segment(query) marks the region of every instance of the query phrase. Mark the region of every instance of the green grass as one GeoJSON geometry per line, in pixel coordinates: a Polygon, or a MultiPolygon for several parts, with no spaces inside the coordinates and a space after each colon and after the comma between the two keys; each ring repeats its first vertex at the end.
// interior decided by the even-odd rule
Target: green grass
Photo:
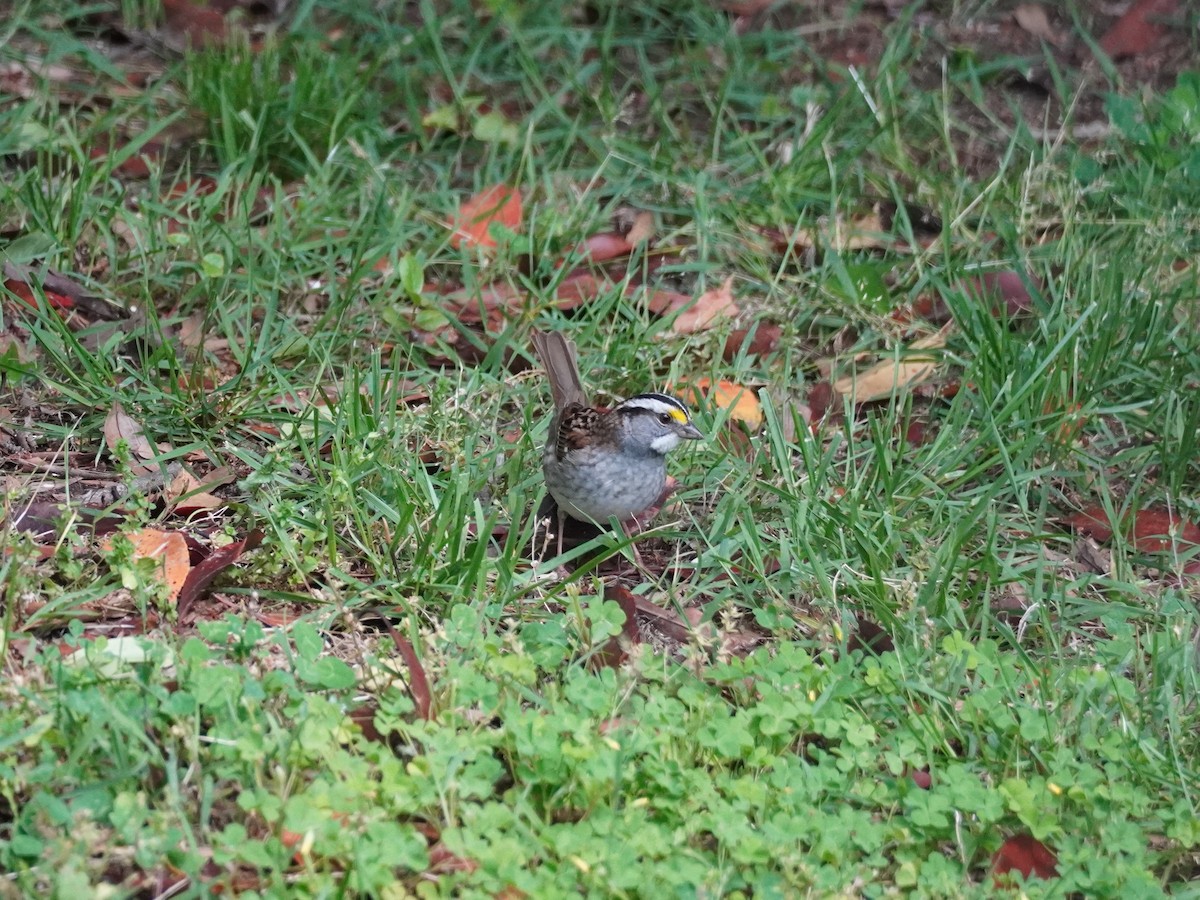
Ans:
{"type": "MultiPolygon", "coordinates": [[[[315,4],[258,53],[235,45],[174,58],[143,93],[115,92],[115,72],[76,33],[83,19],[27,4],[0,35],[0,63],[34,53],[75,66],[113,99],[60,106],[55,83],[0,103],[0,211],[11,256],[71,275],[139,316],[80,334],[49,308],[0,307],[28,357],[0,345],[5,429],[22,432],[77,478],[126,466],[104,447],[103,421],[118,400],[173,462],[234,471],[222,514],[189,525],[136,495],[118,506],[126,527],[181,528],[216,544],[262,529],[263,547],[223,575],[199,622],[182,626],[146,571],[73,528],[47,552],[11,527],[0,532],[6,676],[0,694],[0,886],[16,895],[149,895],[183,877],[188,897],[252,889],[262,896],[525,895],[668,896],[992,895],[991,856],[1009,835],[1029,832],[1057,851],[1059,879],[1025,884],[1029,895],[1186,896],[1200,864],[1197,615],[1192,543],[1156,555],[1118,533],[1103,573],[1087,566],[1063,517],[1097,503],[1117,522],[1157,507],[1200,522],[1200,342],[1197,332],[1195,75],[1161,96],[1105,85],[1112,134],[1094,146],[1047,142],[979,107],[1020,60],[942,53],[905,18],[889,25],[879,66],[833,74],[815,44],[771,28],[737,36],[715,5],[450,3],[384,16],[368,4],[315,4]],[[655,525],[679,564],[632,587],[661,606],[701,612],[693,644],[647,639],[616,669],[599,664],[623,617],[592,565],[565,579],[528,558],[549,389],[527,363],[532,327],[564,327],[578,343],[587,383],[607,398],[709,376],[763,388],[766,424],[746,449],[729,450],[724,412],[697,413],[711,440],[672,459],[682,503],[655,525]],[[681,249],[656,275],[667,288],[698,294],[733,275],[742,317],[684,337],[617,288],[568,313],[554,308],[555,261],[627,204],[655,212],[658,246],[681,249]],[[955,319],[934,383],[958,392],[907,391],[814,429],[794,415],[819,379],[818,358],[899,354],[915,337],[891,312],[933,294],[955,319]],[[772,250],[758,228],[810,229],[897,201],[893,238],[912,247],[917,206],[941,218],[943,234],[925,250],[772,250]],[[428,283],[521,285],[529,300],[498,332],[456,334],[474,355],[412,335],[443,316],[428,283]],[[520,187],[527,214],[512,246],[489,258],[451,246],[445,224],[466,196],[497,181],[520,187]],[[962,286],[987,270],[1026,273],[1034,313],[1009,322],[962,286]],[[432,718],[421,718],[392,640],[373,625],[381,608],[416,648],[431,685],[432,718]],[[784,327],[775,353],[723,360],[726,335],[760,320],[784,327]],[[877,657],[849,648],[858,615],[882,624],[896,648],[877,657]],[[114,168],[154,137],[169,142],[149,179],[127,179],[114,168]],[[380,740],[369,739],[348,715],[371,697],[380,740]],[[728,642],[752,631],[765,643],[743,659],[728,642]],[[92,146],[124,134],[117,156],[91,158],[92,146]],[[178,340],[191,317],[209,346],[178,340]],[[927,425],[924,444],[903,440],[913,421],[927,425]]],[[[67,479],[21,468],[0,458],[7,517],[67,479]]],[[[620,555],[606,535],[589,548],[620,555]]]]}

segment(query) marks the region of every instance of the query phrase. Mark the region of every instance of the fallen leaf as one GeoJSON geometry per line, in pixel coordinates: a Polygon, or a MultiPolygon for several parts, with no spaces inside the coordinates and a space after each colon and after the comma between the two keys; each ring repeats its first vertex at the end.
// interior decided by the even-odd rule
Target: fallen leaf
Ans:
{"type": "MultiPolygon", "coordinates": [[[[106,444],[111,452],[116,453],[119,442],[124,441],[133,457],[143,460],[153,460],[157,455],[157,451],[145,435],[141,424],[128,415],[119,401],[115,401],[103,425],[103,432],[106,444]]],[[[137,474],[147,474],[157,467],[144,464],[133,464],[130,469],[137,474]]]]}
{"type": "Polygon", "coordinates": [[[207,557],[192,568],[179,592],[177,607],[178,614],[181,619],[190,613],[193,605],[207,590],[217,575],[235,562],[245,553],[259,546],[264,533],[256,528],[243,539],[216,549],[207,557]]]}
{"type": "MultiPolygon", "coordinates": [[[[839,395],[851,397],[857,405],[892,396],[931,377],[936,370],[937,358],[929,354],[916,354],[885,360],[863,371],[842,378],[833,383],[833,391],[839,395]]],[[[909,349],[914,350],[934,349],[943,347],[954,323],[948,323],[932,335],[914,342],[909,349]]]]}
{"type": "Polygon", "coordinates": [[[678,388],[675,392],[680,396],[697,405],[706,400],[718,408],[729,410],[729,417],[748,426],[751,431],[756,431],[761,427],[763,420],[762,407],[754,391],[739,384],[726,380],[720,380],[714,385],[711,379],[702,376],[690,385],[678,388]]]}
{"type": "Polygon", "coordinates": [[[677,334],[688,334],[703,330],[719,319],[735,316],[738,312],[738,308],[733,298],[732,289],[732,274],[719,286],[703,293],[696,299],[694,304],[679,314],[672,325],[672,331],[677,334]]]}
{"type": "Polygon", "coordinates": [[[824,220],[815,228],[803,228],[787,230],[776,228],[758,229],[767,238],[778,253],[791,252],[799,253],[814,249],[831,249],[841,253],[859,250],[891,250],[897,248],[897,242],[885,227],[878,212],[873,211],[857,218],[848,220],[840,216],[824,220]]]}
{"type": "Polygon", "coordinates": [[[215,46],[224,42],[227,36],[225,19],[222,13],[217,10],[185,0],[161,0],[166,28],[181,35],[187,43],[195,47],[215,46]]]}
{"type": "Polygon", "coordinates": [[[1007,839],[994,855],[992,861],[992,867],[996,885],[1001,886],[1006,879],[999,877],[1011,872],[1018,872],[1025,878],[1037,877],[1043,879],[1057,878],[1057,856],[1040,841],[1028,834],[1020,834],[1007,839]]]}
{"type": "Polygon", "coordinates": [[[782,336],[782,327],[771,323],[760,323],[752,329],[739,329],[732,332],[726,341],[723,356],[726,361],[731,362],[743,351],[748,355],[767,355],[777,349],[782,336]]]}
{"type": "MultiPolygon", "coordinates": [[[[1139,510],[1133,517],[1131,528],[1127,522],[1119,526],[1129,541],[1140,552],[1153,553],[1181,552],[1200,545],[1200,526],[1166,509],[1154,507],[1139,510]]],[[[1103,507],[1096,504],[1067,517],[1065,521],[1073,529],[1102,543],[1112,538],[1114,532],[1103,507]]]]}
{"type": "Polygon", "coordinates": [[[648,309],[653,315],[666,316],[683,309],[692,303],[692,296],[685,294],[664,290],[648,290],[646,296],[646,304],[648,309]]]}
{"type": "Polygon", "coordinates": [[[759,632],[753,631],[738,631],[722,633],[720,637],[720,654],[736,657],[747,657],[754,649],[767,642],[767,636],[759,632]]]}
{"type": "Polygon", "coordinates": [[[599,650],[595,658],[596,665],[603,667],[615,667],[624,662],[628,655],[628,648],[642,642],[637,620],[637,605],[635,597],[630,590],[619,584],[605,586],[604,599],[617,603],[625,615],[621,633],[609,639],[599,650]]]}
{"type": "Polygon", "coordinates": [[[455,854],[447,848],[445,844],[439,841],[428,848],[429,862],[427,873],[431,875],[458,872],[474,873],[479,867],[479,863],[471,859],[462,857],[455,854]]]}
{"type": "Polygon", "coordinates": [[[399,634],[389,618],[383,615],[383,621],[397,649],[409,672],[407,687],[417,714],[422,719],[429,720],[433,718],[432,705],[432,696],[427,675],[414,647],[408,639],[399,634]]]}
{"type": "Polygon", "coordinates": [[[1047,13],[1041,5],[1034,3],[1021,3],[1013,11],[1014,19],[1020,27],[1031,35],[1055,46],[1061,46],[1064,42],[1064,38],[1050,23],[1047,13]]]}
{"type": "Polygon", "coordinates": [[[168,486],[163,498],[169,505],[175,503],[173,513],[184,515],[200,510],[216,509],[226,506],[227,502],[205,491],[205,487],[212,486],[212,482],[202,483],[186,469],[181,469],[168,486]]]}
{"type": "Polygon", "coordinates": [[[634,246],[623,236],[614,232],[603,232],[588,237],[565,256],[566,260],[582,265],[604,263],[630,254],[634,246]]]}
{"type": "MultiPolygon", "coordinates": [[[[39,307],[38,299],[30,285],[23,281],[12,279],[7,279],[3,286],[27,306],[36,311],[39,307]]],[[[44,289],[45,300],[51,308],[61,311],[73,309],[75,305],[71,298],[44,289]]]]}
{"type": "MultiPolygon", "coordinates": [[[[596,298],[606,289],[612,287],[610,283],[589,272],[577,270],[563,279],[555,289],[554,300],[555,307],[562,310],[574,309],[596,298]]],[[[527,297],[523,292],[522,301],[527,297]]]]}
{"type": "MultiPolygon", "coordinates": [[[[158,581],[167,587],[168,600],[176,601],[191,571],[190,555],[184,535],[176,530],[170,532],[146,528],[125,535],[133,546],[133,559],[156,559],[159,563],[157,574],[158,581]]],[[[112,550],[113,542],[111,538],[107,538],[100,544],[107,552],[112,550]]]]}
{"type": "Polygon", "coordinates": [[[675,641],[686,644],[691,643],[695,637],[711,637],[712,625],[702,626],[703,612],[698,609],[683,609],[683,618],[673,610],[669,610],[659,606],[649,599],[633,594],[637,612],[652,620],[656,628],[675,641]]]}
{"type": "Polygon", "coordinates": [[[854,632],[849,638],[847,644],[848,652],[860,649],[876,655],[895,650],[895,646],[891,635],[883,627],[864,615],[858,614],[856,618],[856,628],[854,632]]]}
{"type": "Polygon", "coordinates": [[[498,245],[489,231],[493,223],[498,224],[515,231],[520,227],[522,220],[522,204],[520,192],[503,184],[497,184],[480,191],[462,204],[451,226],[453,230],[450,240],[452,247],[459,248],[467,244],[485,248],[494,248],[498,245]]]}
{"type": "MultiPolygon", "coordinates": [[[[1027,286],[1026,279],[1018,272],[1011,270],[985,272],[982,275],[965,280],[962,284],[962,288],[969,296],[990,301],[997,299],[1002,300],[1010,319],[1031,313],[1034,309],[1034,302],[1027,286]]],[[[998,310],[993,305],[992,310],[993,314],[998,314],[998,310]]]]}
{"type": "Polygon", "coordinates": [[[625,238],[630,246],[635,246],[641,243],[649,241],[655,234],[654,214],[647,210],[633,210],[630,219],[628,228],[624,233],[625,238]]]}
{"type": "Polygon", "coordinates": [[[828,381],[823,380],[813,385],[808,394],[807,403],[811,415],[810,424],[820,423],[831,411],[835,419],[840,417],[843,410],[840,403],[834,404],[837,397],[832,384],[828,381]]]}
{"type": "Polygon", "coordinates": [[[739,17],[753,16],[769,8],[780,0],[720,0],[719,7],[726,12],[739,17]]]}
{"type": "Polygon", "coordinates": [[[913,447],[918,447],[924,445],[929,438],[927,422],[919,420],[913,420],[908,423],[905,429],[904,436],[904,440],[907,445],[913,447]]]}
{"type": "Polygon", "coordinates": [[[1178,0],[1139,0],[1124,13],[1099,40],[1098,45],[1109,57],[1115,60],[1145,52],[1155,45],[1168,29],[1160,21],[1175,14],[1179,6],[1178,0]]]}

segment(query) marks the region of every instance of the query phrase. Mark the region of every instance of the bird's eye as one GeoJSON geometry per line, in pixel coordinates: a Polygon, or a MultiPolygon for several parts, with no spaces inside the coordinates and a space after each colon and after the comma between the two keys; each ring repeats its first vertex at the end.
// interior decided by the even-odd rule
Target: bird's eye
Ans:
{"type": "Polygon", "coordinates": [[[669,413],[663,413],[659,415],[659,420],[661,424],[667,425],[671,424],[672,418],[669,413]]]}

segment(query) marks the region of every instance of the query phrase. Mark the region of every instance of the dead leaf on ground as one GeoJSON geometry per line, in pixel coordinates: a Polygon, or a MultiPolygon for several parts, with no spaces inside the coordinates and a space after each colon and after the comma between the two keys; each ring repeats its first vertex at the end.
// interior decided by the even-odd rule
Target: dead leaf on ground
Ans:
{"type": "Polygon", "coordinates": [[[703,612],[698,609],[684,609],[682,618],[677,612],[659,606],[649,599],[636,595],[632,595],[638,613],[648,618],[660,632],[680,643],[689,644],[696,638],[711,638],[714,629],[711,624],[702,624],[703,612]]]}
{"type": "Polygon", "coordinates": [[[718,320],[735,316],[739,311],[733,297],[732,288],[733,275],[729,275],[722,284],[705,292],[695,299],[695,303],[679,314],[672,325],[672,331],[677,334],[691,334],[705,329],[718,320]]]}
{"type": "Polygon", "coordinates": [[[383,615],[383,621],[401,658],[408,669],[407,689],[414,704],[416,714],[422,719],[429,720],[433,718],[432,695],[428,678],[422,663],[411,642],[399,633],[389,619],[383,615]]]}
{"type": "MultiPolygon", "coordinates": [[[[1158,507],[1139,509],[1130,522],[1126,521],[1119,528],[1139,552],[1154,553],[1185,552],[1200,545],[1200,526],[1170,510],[1158,507]]],[[[1065,521],[1073,529],[1102,543],[1113,538],[1114,530],[1102,505],[1095,504],[1067,517],[1065,521]]]]}
{"type": "Polygon", "coordinates": [[[1021,3],[1013,11],[1014,19],[1022,29],[1037,38],[1060,48],[1065,42],[1065,37],[1051,25],[1048,16],[1044,7],[1036,3],[1021,3]]]}
{"type": "Polygon", "coordinates": [[[656,230],[654,216],[650,211],[627,207],[617,212],[613,219],[619,233],[623,233],[626,240],[630,246],[634,247],[653,238],[656,230]]]}
{"type": "Polygon", "coordinates": [[[999,310],[993,301],[998,300],[1002,301],[1009,317],[1015,318],[1032,313],[1034,309],[1034,301],[1028,287],[1026,277],[1014,270],[990,271],[962,281],[962,290],[972,297],[989,301],[993,315],[999,315],[999,310]]]}
{"type": "Polygon", "coordinates": [[[1124,13],[1099,40],[1099,46],[1108,56],[1115,60],[1143,53],[1152,48],[1168,30],[1163,20],[1177,13],[1179,6],[1178,0],[1139,0],[1124,13]]]}
{"type": "Polygon", "coordinates": [[[856,629],[850,636],[847,643],[847,649],[851,652],[860,649],[874,655],[895,650],[894,640],[888,631],[867,616],[858,613],[856,617],[856,629]]]}
{"type": "Polygon", "coordinates": [[[840,419],[843,410],[841,404],[834,401],[838,399],[832,383],[825,379],[814,384],[809,391],[807,398],[807,405],[811,414],[810,425],[815,425],[825,419],[826,415],[832,413],[835,419],[840,419]]]}
{"type": "Polygon", "coordinates": [[[504,184],[496,184],[477,193],[462,204],[451,225],[453,232],[449,240],[453,247],[474,246],[491,249],[497,248],[497,243],[490,231],[492,224],[498,224],[514,231],[520,227],[522,220],[522,202],[520,192],[504,184]]]}
{"type": "Polygon", "coordinates": [[[73,278],[51,269],[43,270],[30,266],[16,264],[6,260],[3,268],[6,287],[18,294],[25,303],[32,305],[32,285],[40,285],[51,305],[60,310],[77,309],[87,314],[88,318],[94,321],[115,321],[128,318],[129,312],[116,304],[89,291],[73,278]]]}
{"type": "Polygon", "coordinates": [[[625,616],[621,633],[611,638],[599,649],[595,658],[595,665],[602,667],[616,667],[623,663],[628,657],[629,648],[642,642],[637,620],[637,607],[636,598],[630,590],[619,584],[605,586],[604,599],[618,604],[625,616]]]}
{"type": "Polygon", "coordinates": [[[732,362],[744,348],[746,355],[768,355],[778,348],[782,335],[782,327],[772,323],[760,323],[752,329],[739,329],[732,332],[726,341],[723,356],[727,362],[732,362]]]}
{"type": "Polygon", "coordinates": [[[602,232],[586,238],[572,250],[564,255],[563,262],[572,262],[580,266],[603,263],[629,255],[634,247],[625,236],[615,232],[602,232]]]}
{"type": "Polygon", "coordinates": [[[205,489],[226,482],[210,478],[202,482],[185,469],[181,469],[168,486],[164,494],[164,499],[168,505],[174,504],[173,513],[180,515],[188,515],[196,511],[216,509],[226,506],[227,502],[209,493],[205,489]]]}
{"type": "MultiPolygon", "coordinates": [[[[125,441],[132,456],[136,459],[149,461],[155,459],[158,452],[144,433],[142,425],[126,413],[120,401],[115,401],[103,425],[103,430],[106,446],[115,454],[120,441],[125,441]]],[[[158,468],[144,463],[132,463],[131,470],[136,474],[147,474],[158,468]]]]}
{"type": "Polygon", "coordinates": [[[693,298],[689,295],[672,291],[649,288],[646,292],[646,306],[653,315],[666,316],[683,309],[693,302],[693,298]]]}
{"type": "Polygon", "coordinates": [[[885,227],[878,212],[874,211],[853,219],[847,219],[841,216],[823,219],[817,227],[785,230],[778,228],[764,228],[759,230],[772,244],[776,252],[802,253],[811,250],[831,249],[838,252],[847,252],[861,250],[886,250],[901,249],[901,245],[885,227]]]}
{"type": "Polygon", "coordinates": [[[233,564],[245,553],[259,546],[263,537],[263,532],[255,528],[243,539],[226,545],[215,550],[192,568],[179,592],[177,607],[178,614],[181,619],[190,614],[196,601],[203,596],[217,575],[233,564]]]}
{"type": "MultiPolygon", "coordinates": [[[[191,570],[190,554],[184,535],[177,531],[164,531],[146,528],[125,535],[133,544],[133,559],[155,559],[159,564],[156,573],[157,580],[167,588],[168,599],[173,602],[178,598],[191,570]]],[[[110,537],[100,544],[107,552],[112,550],[113,542],[110,537]]]]}
{"type": "Polygon", "coordinates": [[[729,418],[744,424],[754,433],[762,426],[763,414],[761,404],[755,392],[749,388],[728,380],[720,380],[714,384],[710,378],[702,377],[687,385],[682,385],[675,389],[675,393],[692,404],[698,405],[706,401],[720,409],[729,409],[729,418]]]}
{"type": "MultiPolygon", "coordinates": [[[[26,306],[34,310],[39,309],[39,301],[31,286],[25,282],[15,279],[7,279],[2,286],[26,306]]],[[[43,291],[48,305],[61,313],[73,309],[75,305],[71,298],[48,290],[43,291]]]]}
{"type": "MultiPolygon", "coordinates": [[[[930,378],[937,369],[937,357],[932,354],[904,354],[900,359],[888,359],[860,372],[838,379],[832,386],[837,395],[850,397],[857,405],[892,396],[930,378]]],[[[943,347],[954,323],[948,323],[937,332],[912,343],[909,350],[930,350],[943,347]]]]}
{"type": "Polygon", "coordinates": [[[999,887],[1009,880],[1002,877],[1012,872],[1018,872],[1026,879],[1033,877],[1044,879],[1052,879],[1058,876],[1056,855],[1045,844],[1028,834],[1020,834],[1007,839],[994,855],[992,861],[992,870],[995,877],[995,885],[999,887]]]}

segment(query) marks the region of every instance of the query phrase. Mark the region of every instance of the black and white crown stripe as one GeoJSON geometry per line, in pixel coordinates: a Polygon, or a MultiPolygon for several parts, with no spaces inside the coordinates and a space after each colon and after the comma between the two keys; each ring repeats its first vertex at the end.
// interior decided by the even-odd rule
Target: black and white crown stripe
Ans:
{"type": "Polygon", "coordinates": [[[672,418],[684,424],[690,421],[690,415],[688,410],[680,401],[673,397],[662,393],[648,392],[632,396],[616,406],[616,410],[643,410],[658,415],[665,413],[669,414],[672,418]]]}

